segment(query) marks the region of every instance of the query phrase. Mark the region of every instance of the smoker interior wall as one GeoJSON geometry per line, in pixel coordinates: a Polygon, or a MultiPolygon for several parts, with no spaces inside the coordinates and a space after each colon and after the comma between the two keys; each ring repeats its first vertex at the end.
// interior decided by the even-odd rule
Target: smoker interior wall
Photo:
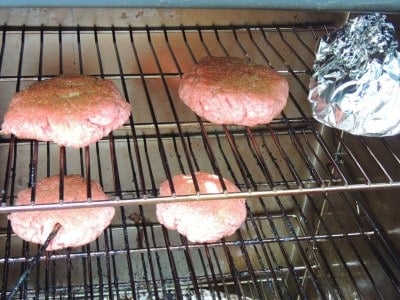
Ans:
{"type": "Polygon", "coordinates": [[[0,20],[5,24],[19,26],[39,26],[43,25],[48,26],[90,26],[94,25],[101,26],[178,26],[183,25],[187,26],[204,25],[231,25],[254,24],[289,25],[310,23],[317,24],[324,24],[328,26],[338,26],[346,20],[348,13],[344,12],[331,12],[301,11],[249,9],[217,9],[213,10],[207,9],[178,9],[166,8],[162,9],[152,8],[99,8],[95,9],[91,8],[32,8],[0,8],[0,20]]]}

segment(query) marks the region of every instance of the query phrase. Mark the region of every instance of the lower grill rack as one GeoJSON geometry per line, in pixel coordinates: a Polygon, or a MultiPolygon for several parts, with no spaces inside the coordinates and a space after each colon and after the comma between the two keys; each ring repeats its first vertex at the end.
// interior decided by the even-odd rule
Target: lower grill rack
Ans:
{"type": "MultiPolygon", "coordinates": [[[[247,220],[235,235],[220,242],[205,245],[188,243],[185,238],[160,226],[157,222],[144,218],[144,207],[120,207],[119,212],[120,224],[114,224],[95,242],[81,248],[45,253],[20,292],[23,298],[46,298],[71,297],[75,299],[100,298],[135,299],[236,299],[253,299],[309,297],[332,298],[366,298],[378,296],[385,298],[395,297],[399,292],[400,265],[399,258],[372,220],[358,194],[337,193],[333,195],[266,198],[252,199],[249,203],[247,220]],[[272,205],[283,207],[293,206],[292,210],[270,212],[267,207],[272,205]],[[264,212],[257,212],[252,204],[263,206],[264,212]]],[[[5,254],[0,260],[2,268],[2,292],[10,289],[29,263],[29,258],[37,251],[38,247],[22,241],[13,235],[9,227],[7,231],[2,233],[1,253],[5,254]]]]}
{"type": "MultiPolygon", "coordinates": [[[[23,241],[13,233],[6,214],[21,209],[13,205],[17,193],[40,178],[58,174],[79,174],[99,182],[112,199],[101,204],[114,205],[118,211],[112,223],[96,241],[82,247],[43,253],[30,275],[17,291],[19,299],[203,299],[376,298],[395,299],[400,295],[400,265],[395,194],[400,186],[400,137],[376,138],[356,137],[322,126],[311,119],[307,100],[308,82],[314,57],[313,50],[320,36],[332,29],[325,26],[307,24],[298,27],[237,26],[121,27],[31,27],[1,26],[0,69],[0,110],[2,118],[12,95],[31,83],[60,74],[81,74],[98,76],[113,80],[132,106],[132,116],[128,123],[97,143],[83,149],[61,148],[51,143],[21,140],[0,133],[0,182],[1,186],[0,229],[0,276],[1,296],[5,300],[38,251],[38,245],[23,241]],[[291,93],[285,111],[270,124],[251,128],[212,125],[197,117],[182,104],[177,93],[180,78],[194,63],[206,54],[246,57],[274,68],[288,79],[291,93]],[[154,212],[156,203],[183,200],[178,197],[167,199],[159,197],[158,184],[174,175],[198,170],[207,171],[232,180],[242,191],[235,196],[247,198],[247,220],[233,236],[212,244],[193,244],[176,232],[167,230],[158,223],[154,212]]],[[[186,200],[213,199],[206,195],[191,195],[186,200]]],[[[68,209],[57,203],[45,209],[68,209]]],[[[23,210],[44,209],[35,203],[23,210]]],[[[97,203],[83,203],[94,207],[97,203]]]]}

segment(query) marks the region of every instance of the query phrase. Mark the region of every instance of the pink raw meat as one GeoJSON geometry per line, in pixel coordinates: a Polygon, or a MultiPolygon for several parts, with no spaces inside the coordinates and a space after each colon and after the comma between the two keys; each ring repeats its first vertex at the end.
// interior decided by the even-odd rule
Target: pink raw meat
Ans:
{"type": "Polygon", "coordinates": [[[52,141],[62,146],[83,147],[95,142],[123,124],[129,117],[131,110],[130,106],[121,95],[113,82],[106,80],[89,76],[60,76],[33,84],[24,90],[17,93],[12,99],[2,125],[3,132],[13,134],[20,138],[35,139],[43,141],[52,141]]]}
{"type": "Polygon", "coordinates": [[[256,64],[240,58],[216,57],[207,56],[194,65],[190,72],[184,74],[179,87],[179,95],[183,102],[198,115],[213,123],[220,124],[231,124],[249,126],[268,123],[282,111],[286,105],[289,91],[288,83],[286,79],[275,71],[264,66],[256,64]]]}
{"type": "MultiPolygon", "coordinates": [[[[50,251],[70,247],[77,247],[93,241],[99,236],[110,223],[115,213],[115,207],[97,207],[93,208],[87,208],[40,211],[14,212],[9,214],[8,218],[11,222],[12,229],[20,238],[34,243],[43,244],[53,229],[56,223],[60,223],[61,227],[56,235],[49,245],[46,250],[50,251]]],[[[59,176],[52,176],[38,181],[36,187],[36,191],[35,204],[42,204],[59,203],[59,176]]],[[[86,179],[78,175],[70,175],[64,177],[64,202],[81,202],[86,201],[87,197],[86,179]]],[[[92,201],[105,200],[109,198],[102,190],[101,186],[92,180],[91,185],[92,201]]],[[[19,192],[16,205],[31,205],[31,189],[26,189],[19,192]]]]}
{"type": "MultiPolygon", "coordinates": [[[[156,205],[156,214],[159,222],[169,229],[176,230],[181,234],[186,236],[190,242],[214,242],[231,235],[238,229],[245,220],[247,212],[244,198],[237,199],[191,201],[172,203],[162,203],[156,205]]],[[[218,176],[203,172],[196,172],[195,174],[201,194],[216,193],[222,193],[223,191],[218,176]]],[[[192,177],[189,175],[180,174],[173,177],[174,188],[177,195],[188,195],[196,193],[192,177]]],[[[164,181],[160,187],[160,196],[171,196],[171,190],[168,181],[164,181]]],[[[228,180],[224,179],[227,192],[241,192],[238,188],[228,180]]]]}

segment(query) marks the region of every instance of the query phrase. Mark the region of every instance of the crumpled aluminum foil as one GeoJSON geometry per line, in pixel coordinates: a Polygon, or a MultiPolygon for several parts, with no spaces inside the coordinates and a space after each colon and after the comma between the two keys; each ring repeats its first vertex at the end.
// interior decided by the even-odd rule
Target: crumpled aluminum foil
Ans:
{"type": "Polygon", "coordinates": [[[400,56],[397,50],[398,43],[395,38],[393,25],[385,21],[385,16],[376,13],[359,16],[349,21],[341,28],[321,38],[316,53],[316,58],[310,83],[310,88],[308,99],[310,101],[314,118],[322,123],[348,132],[356,135],[373,136],[387,136],[400,134],[400,56]]]}

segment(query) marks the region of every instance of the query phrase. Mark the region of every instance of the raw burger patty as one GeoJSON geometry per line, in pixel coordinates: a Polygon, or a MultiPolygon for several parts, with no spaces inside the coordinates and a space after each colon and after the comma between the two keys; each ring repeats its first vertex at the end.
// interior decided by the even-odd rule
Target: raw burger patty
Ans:
{"type": "MultiPolygon", "coordinates": [[[[186,236],[190,242],[214,242],[219,240],[224,237],[232,235],[241,225],[245,221],[246,215],[245,199],[226,199],[228,200],[192,201],[174,203],[162,203],[156,205],[156,214],[159,222],[169,229],[176,230],[181,234],[186,236]]],[[[202,172],[196,172],[195,174],[201,194],[214,193],[219,193],[223,192],[218,176],[202,172]]],[[[196,193],[192,177],[189,175],[180,174],[173,177],[174,188],[177,195],[188,195],[196,193]]],[[[160,196],[171,196],[171,192],[168,180],[164,181],[160,187],[160,196]]],[[[232,183],[224,178],[224,180],[227,192],[239,192],[240,190],[232,183]]]]}
{"type": "MultiPolygon", "coordinates": [[[[8,218],[11,222],[12,229],[20,238],[34,243],[43,244],[53,229],[56,223],[60,223],[61,227],[56,235],[47,248],[48,251],[60,249],[68,247],[77,247],[91,242],[97,238],[110,223],[115,213],[114,207],[96,207],[92,208],[67,209],[25,212],[16,212],[9,214],[8,218]]],[[[42,204],[58,203],[59,199],[59,176],[52,176],[38,181],[36,187],[36,192],[35,203],[42,204]]],[[[64,203],[86,201],[87,197],[86,179],[78,175],[70,175],[64,177],[64,203]]],[[[109,198],[102,190],[101,186],[97,183],[93,181],[91,183],[92,201],[100,200],[104,200],[109,198]]],[[[31,189],[25,189],[20,192],[16,201],[16,205],[30,205],[31,201],[31,189]]]]}
{"type": "Polygon", "coordinates": [[[289,91],[287,80],[275,71],[264,66],[256,64],[240,58],[216,57],[209,56],[202,59],[195,65],[189,73],[184,74],[179,87],[179,95],[183,102],[198,115],[213,123],[220,124],[229,124],[249,126],[268,123],[283,110],[286,105],[289,91]]]}
{"type": "Polygon", "coordinates": [[[11,133],[20,138],[35,139],[43,141],[53,141],[61,146],[83,147],[95,142],[107,135],[126,121],[130,114],[131,108],[111,81],[88,76],[60,76],[33,84],[24,90],[15,94],[11,101],[2,126],[3,132],[7,134],[11,133]]]}

